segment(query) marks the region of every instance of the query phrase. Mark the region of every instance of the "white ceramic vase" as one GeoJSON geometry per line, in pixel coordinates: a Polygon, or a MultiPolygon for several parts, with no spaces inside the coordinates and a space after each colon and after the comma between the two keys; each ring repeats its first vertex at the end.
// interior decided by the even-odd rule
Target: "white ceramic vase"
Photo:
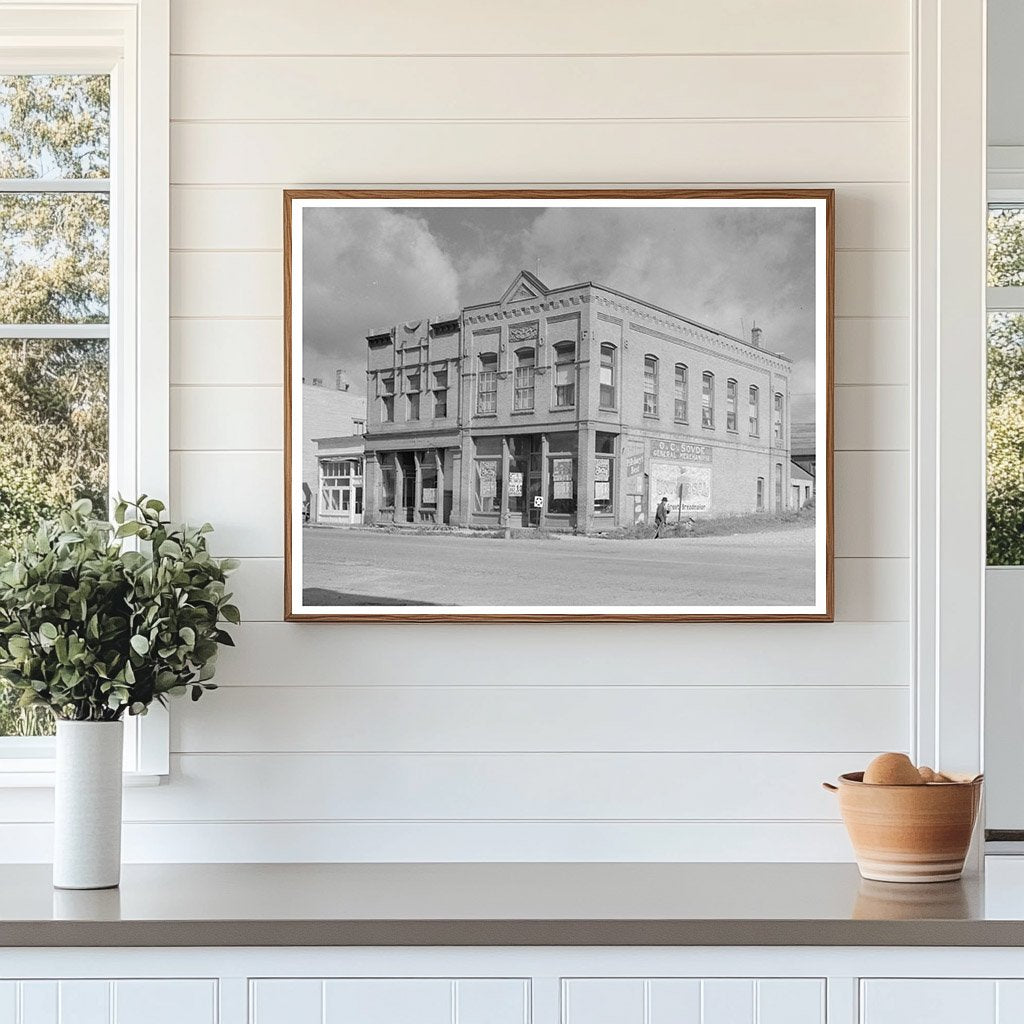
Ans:
{"type": "Polygon", "coordinates": [[[53,883],[55,887],[69,889],[96,889],[116,887],[119,883],[121,855],[123,722],[58,721],[56,728],[56,752],[55,823],[53,883]]]}

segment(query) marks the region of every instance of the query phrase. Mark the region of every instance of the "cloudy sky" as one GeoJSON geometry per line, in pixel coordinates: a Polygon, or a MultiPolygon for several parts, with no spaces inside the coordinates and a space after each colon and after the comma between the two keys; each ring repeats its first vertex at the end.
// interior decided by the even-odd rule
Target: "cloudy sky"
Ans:
{"type": "Polygon", "coordinates": [[[808,209],[585,208],[551,207],[354,209],[339,206],[308,209],[303,212],[303,375],[332,379],[337,368],[349,374],[353,391],[365,391],[366,332],[499,298],[521,268],[532,271],[550,288],[592,280],[737,336],[747,336],[753,321],[764,329],[763,345],[794,360],[793,421],[813,421],[814,293],[814,213],[808,209]]]}

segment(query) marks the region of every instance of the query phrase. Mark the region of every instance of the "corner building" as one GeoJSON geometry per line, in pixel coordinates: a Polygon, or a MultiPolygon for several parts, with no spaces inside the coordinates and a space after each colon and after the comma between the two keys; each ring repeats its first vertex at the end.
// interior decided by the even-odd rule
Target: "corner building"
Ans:
{"type": "Polygon", "coordinates": [[[551,290],[528,271],[521,271],[500,299],[445,315],[396,325],[367,334],[366,522],[413,523],[490,528],[542,527],[592,533],[648,521],[663,496],[669,498],[672,519],[780,511],[790,503],[790,359],[763,348],[758,327],[743,341],[621,292],[589,282],[551,290]]]}

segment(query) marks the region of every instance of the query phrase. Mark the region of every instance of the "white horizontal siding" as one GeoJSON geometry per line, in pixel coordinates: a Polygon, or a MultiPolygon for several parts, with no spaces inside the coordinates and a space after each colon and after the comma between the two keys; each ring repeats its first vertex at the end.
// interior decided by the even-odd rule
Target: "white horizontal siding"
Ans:
{"type": "Polygon", "coordinates": [[[908,123],[901,121],[662,121],[637,121],[321,123],[277,122],[245,123],[178,122],[171,129],[171,180],[173,184],[306,184],[371,182],[405,184],[442,183],[571,183],[672,182],[742,184],[784,181],[907,182],[909,170],[908,123]]]}
{"type": "Polygon", "coordinates": [[[560,686],[553,681],[542,687],[409,686],[405,687],[288,685],[283,679],[280,688],[237,686],[223,687],[201,702],[183,707],[174,719],[170,749],[178,753],[305,752],[630,752],[759,752],[880,750],[900,746],[907,734],[909,701],[905,688],[876,686],[834,688],[767,686],[560,686]],[[284,689],[289,703],[317,709],[314,717],[279,714],[284,689]],[[779,706],[787,708],[784,716],[775,715],[779,706]]]}
{"type": "Polygon", "coordinates": [[[615,118],[626,119],[677,118],[716,119],[774,117],[783,109],[790,118],[905,118],[909,100],[908,64],[903,54],[816,55],[771,56],[579,56],[554,58],[534,55],[442,57],[175,57],[171,69],[171,107],[173,120],[373,120],[446,118],[474,120],[615,118]]]}
{"type": "Polygon", "coordinates": [[[425,5],[415,0],[392,0],[383,6],[330,0],[295,0],[287,5],[271,0],[174,0],[171,41],[172,53],[257,54],[478,54],[672,53],[906,52],[910,44],[907,7],[894,7],[893,0],[848,0],[823,6],[819,0],[785,0],[767,5],[759,0],[724,0],[712,5],[656,0],[639,5],[606,5],[597,10],[588,0],[569,0],[554,4],[541,0],[524,0],[512,8],[498,9],[469,0],[447,0],[441,5],[425,5]]]}
{"type": "MultiPolygon", "coordinates": [[[[522,685],[526,680],[541,688],[552,682],[586,687],[595,684],[646,685],[714,684],[816,686],[907,685],[910,670],[908,631],[905,623],[840,623],[824,626],[812,623],[734,624],[727,623],[522,625],[514,627],[499,624],[339,625],[268,622],[245,624],[238,633],[239,648],[221,651],[217,680],[224,684],[280,686],[298,683],[349,685],[362,683],[436,685],[454,682],[481,686],[522,685]],[[529,654],[529,676],[520,658],[504,656],[510,642],[529,654]]],[[[299,712],[315,716],[314,707],[299,712]]]]}
{"type": "MultiPolygon", "coordinates": [[[[849,842],[841,821],[724,821],[652,822],[633,819],[626,821],[408,822],[323,821],[197,822],[163,821],[129,822],[124,827],[123,851],[126,861],[148,863],[329,862],[444,861],[729,861],[844,861],[850,858],[849,842]]],[[[11,826],[0,823],[0,864],[52,860],[52,826],[45,822],[20,822],[11,826]]]]}

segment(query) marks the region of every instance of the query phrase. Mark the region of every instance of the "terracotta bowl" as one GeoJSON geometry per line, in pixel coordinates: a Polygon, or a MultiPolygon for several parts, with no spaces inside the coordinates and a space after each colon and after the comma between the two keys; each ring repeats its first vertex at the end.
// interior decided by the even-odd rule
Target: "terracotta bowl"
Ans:
{"type": "Polygon", "coordinates": [[[841,774],[838,786],[823,784],[827,790],[838,792],[840,811],[851,841],[861,875],[865,878],[878,881],[922,883],[957,880],[961,875],[980,807],[982,777],[964,777],[963,781],[917,785],[876,785],[863,783],[863,772],[841,774]]]}

